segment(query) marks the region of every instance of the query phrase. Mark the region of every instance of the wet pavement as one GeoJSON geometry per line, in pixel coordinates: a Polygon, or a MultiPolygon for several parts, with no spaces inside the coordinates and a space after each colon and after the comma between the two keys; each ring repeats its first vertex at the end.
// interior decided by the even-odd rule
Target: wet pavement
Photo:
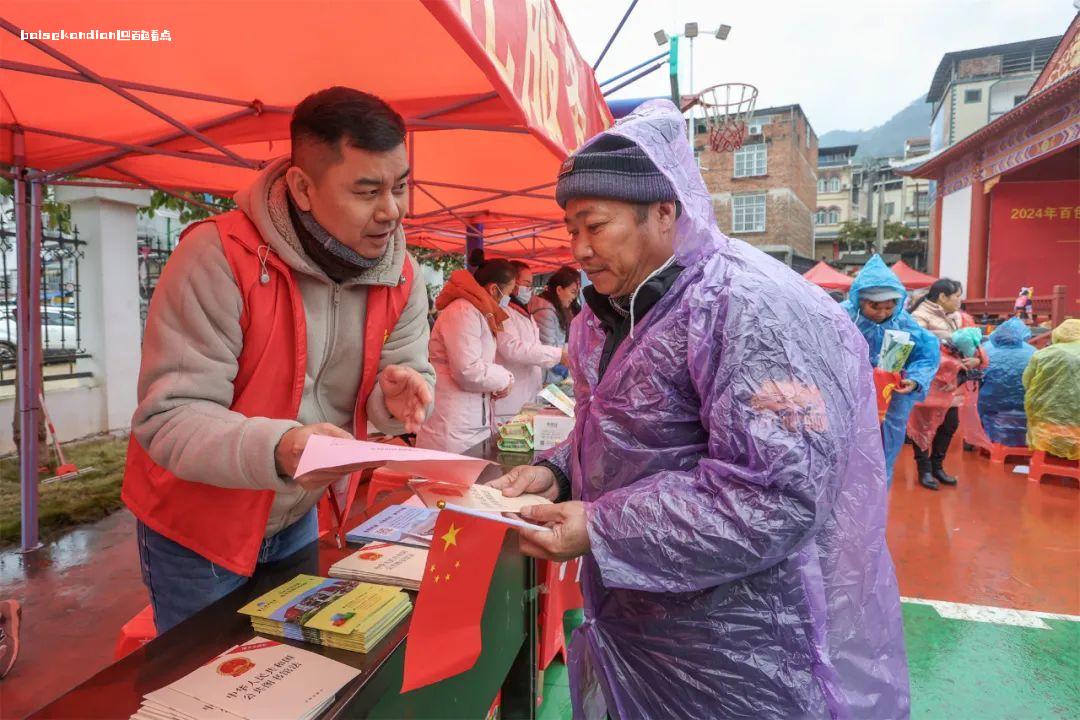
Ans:
{"type": "Polygon", "coordinates": [[[36,552],[24,556],[16,551],[0,552],[0,597],[17,599],[23,604],[20,655],[10,674],[0,681],[0,716],[5,720],[22,717],[78,684],[112,662],[115,643],[121,626],[149,603],[141,580],[135,542],[135,520],[125,509],[97,523],[79,528],[36,552]]]}
{"type": "Polygon", "coordinates": [[[961,480],[957,486],[930,491],[918,484],[910,447],[904,446],[890,497],[888,541],[896,567],[901,593],[905,596],[1076,615],[1080,614],[1080,494],[1075,485],[1068,486],[1046,477],[1041,484],[1027,481],[1026,474],[1013,474],[1013,465],[995,465],[977,453],[961,451],[958,437],[944,467],[961,480]]]}
{"type": "MultiPolygon", "coordinates": [[[[1072,718],[1080,707],[1080,527],[1080,490],[1054,482],[1029,483],[1025,476],[960,449],[958,440],[945,466],[960,477],[960,485],[933,493],[916,484],[910,448],[904,448],[892,490],[888,536],[905,602],[904,614],[915,718],[1072,718]]],[[[119,628],[148,603],[139,575],[132,516],[124,510],[103,521],[75,531],[30,557],[13,552],[0,553],[0,597],[14,597],[24,603],[22,654],[11,674],[0,682],[0,718],[21,718],[110,664],[119,628]]],[[[570,717],[565,671],[553,667],[546,676],[543,718],[570,717]]]]}

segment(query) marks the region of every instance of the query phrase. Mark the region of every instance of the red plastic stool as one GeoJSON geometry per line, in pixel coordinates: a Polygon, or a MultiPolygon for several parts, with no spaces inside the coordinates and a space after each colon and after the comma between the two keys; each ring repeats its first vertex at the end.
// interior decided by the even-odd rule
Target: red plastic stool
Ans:
{"type": "Polygon", "coordinates": [[[121,628],[114,651],[114,660],[118,661],[144,645],[157,636],[157,632],[154,623],[153,609],[152,605],[148,605],[131,619],[121,628]]]}
{"type": "Polygon", "coordinates": [[[383,468],[378,468],[373,472],[369,484],[367,498],[367,504],[369,507],[373,505],[379,494],[386,492],[393,492],[407,488],[407,482],[413,475],[406,473],[391,472],[383,468]]]}
{"type": "Polygon", "coordinates": [[[1035,451],[1030,458],[1028,480],[1032,482],[1038,482],[1046,475],[1051,475],[1071,478],[1080,480],[1080,461],[1061,458],[1048,454],[1044,451],[1035,451]]]}
{"type": "Polygon", "coordinates": [[[989,448],[979,445],[978,448],[981,452],[986,452],[989,456],[990,461],[997,464],[1004,464],[1008,457],[1031,458],[1033,451],[1026,446],[1020,447],[1015,447],[1007,446],[995,443],[991,443],[989,448]]]}

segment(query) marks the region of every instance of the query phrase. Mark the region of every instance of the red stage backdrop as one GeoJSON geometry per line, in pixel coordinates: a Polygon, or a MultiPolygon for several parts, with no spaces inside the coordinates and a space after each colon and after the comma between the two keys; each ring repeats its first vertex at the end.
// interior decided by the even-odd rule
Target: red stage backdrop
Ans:
{"type": "Polygon", "coordinates": [[[1038,182],[1000,183],[992,191],[988,286],[988,297],[1015,297],[1021,287],[1034,286],[1036,296],[1048,295],[1054,285],[1066,285],[1066,314],[1080,317],[1080,181],[1076,180],[1038,182]]]}

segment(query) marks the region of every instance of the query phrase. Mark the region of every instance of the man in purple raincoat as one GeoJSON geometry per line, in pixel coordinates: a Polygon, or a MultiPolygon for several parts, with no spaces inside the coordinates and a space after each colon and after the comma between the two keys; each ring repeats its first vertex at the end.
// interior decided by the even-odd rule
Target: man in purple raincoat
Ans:
{"type": "Polygon", "coordinates": [[[589,143],[563,164],[555,197],[564,208],[575,255],[594,285],[585,291],[588,305],[570,327],[570,356],[578,407],[573,435],[534,466],[517,469],[495,482],[508,496],[533,491],[564,502],[529,509],[525,514],[555,532],[522,532],[522,549],[534,556],[560,560],[584,555],[585,620],[569,649],[575,718],[906,718],[909,713],[908,679],[896,578],[885,542],[886,484],[867,343],[837,304],[785,266],[717,229],[709,196],[686,140],[684,119],[668,101],[652,101],[589,143]]]}

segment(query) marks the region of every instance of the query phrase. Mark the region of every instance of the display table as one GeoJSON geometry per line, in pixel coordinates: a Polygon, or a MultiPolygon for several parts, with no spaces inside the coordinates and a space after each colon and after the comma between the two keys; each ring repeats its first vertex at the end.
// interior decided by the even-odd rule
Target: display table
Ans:
{"type": "MultiPolygon", "coordinates": [[[[502,691],[502,718],[534,718],[536,711],[536,623],[537,609],[536,572],[533,560],[520,554],[516,534],[508,533],[494,572],[482,621],[483,650],[473,669],[433,685],[401,695],[400,691],[409,619],[389,634],[372,653],[362,654],[294,641],[283,641],[355,667],[362,673],[342,690],[323,718],[484,718],[497,694],[502,691]]],[[[357,548],[338,549],[327,537],[283,560],[261,567],[248,583],[102,671],[31,716],[35,718],[126,718],[137,710],[144,694],[172,683],[235,644],[248,640],[254,634],[247,616],[236,613],[246,603],[302,573],[326,576],[329,566],[357,548]]],[[[504,467],[530,462],[531,456],[503,454],[487,442],[466,454],[493,460],[504,467]]],[[[404,500],[399,494],[354,517],[353,526],[388,504],[404,500]]]]}

